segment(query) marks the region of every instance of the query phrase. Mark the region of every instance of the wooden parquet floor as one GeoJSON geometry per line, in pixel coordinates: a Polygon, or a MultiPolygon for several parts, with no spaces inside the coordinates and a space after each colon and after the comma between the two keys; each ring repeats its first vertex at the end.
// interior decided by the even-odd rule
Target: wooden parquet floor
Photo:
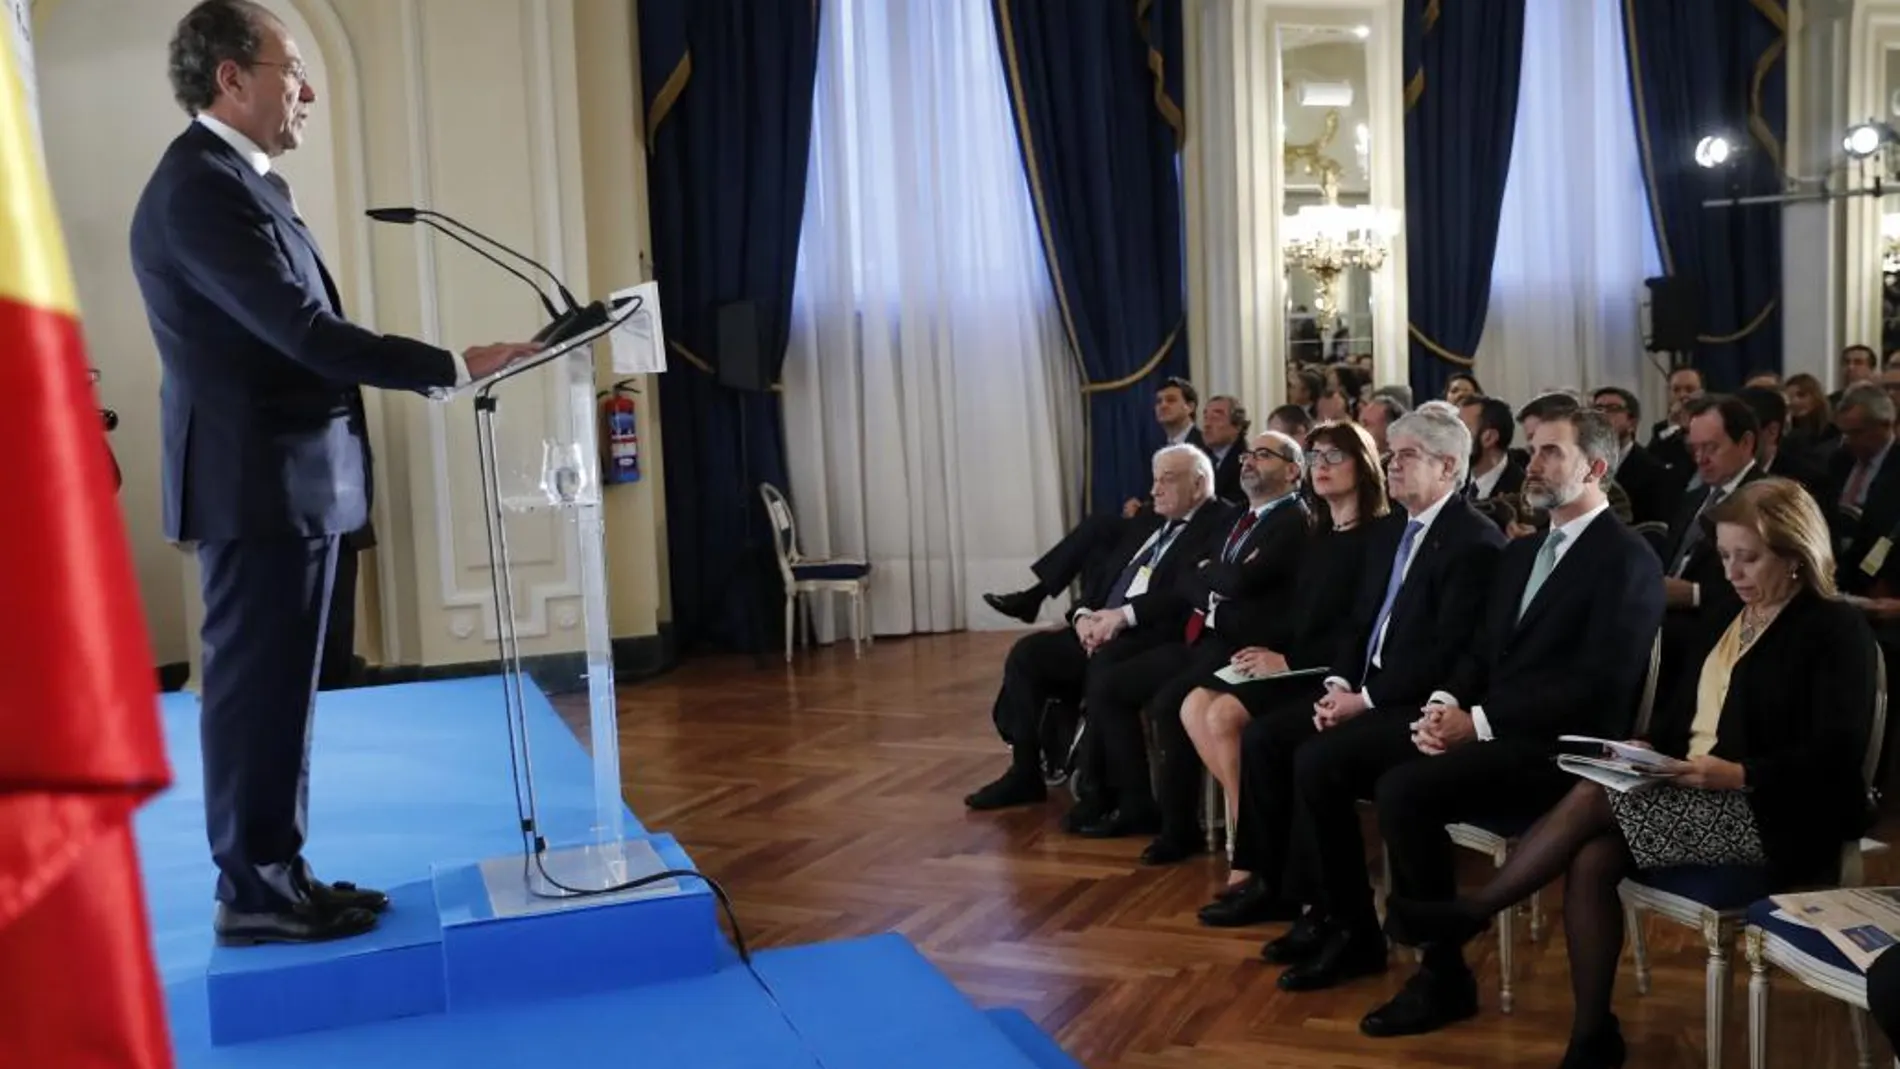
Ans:
{"type": "MultiPolygon", "coordinates": [[[[970,633],[879,642],[860,662],[846,645],[800,654],[794,666],[746,657],[698,659],[659,679],[621,688],[626,797],[647,826],[676,834],[701,867],[728,888],[749,942],[759,948],[894,931],[905,934],[981,1006],[1019,1006],[1089,1069],[1444,1066],[1556,1066],[1567,1035],[1570,999],[1560,921],[1535,945],[1519,930],[1516,1010],[1498,1012],[1495,935],[1472,944],[1484,1005],[1479,1018],[1428,1037],[1382,1041],[1361,1037],[1356,1021],[1400,986],[1411,960],[1397,956],[1388,976],[1313,995],[1282,994],[1257,949],[1280,925],[1227,932],[1201,928],[1193,915],[1224,878],[1212,859],[1157,870],[1135,864],[1142,840],[1089,841],[1063,834],[1056,825],[1062,803],[1001,814],[968,814],[960,798],[999,772],[1007,759],[988,712],[1011,634],[970,633]]],[[[1704,1065],[1704,959],[1699,934],[1651,919],[1653,992],[1638,997],[1627,955],[1615,1003],[1631,1045],[1631,1066],[1690,1069],[1704,1065]]],[[[1814,1069],[1855,1064],[1845,1008],[1781,977],[1774,988],[1770,1065],[1814,1069]]],[[[1738,959],[1731,990],[1726,1066],[1746,1066],[1746,964],[1738,959]]],[[[1489,863],[1472,854],[1465,880],[1481,881],[1489,863]]],[[[1883,855],[1871,875],[1891,882],[1894,863],[1883,855]]],[[[1554,915],[1562,891],[1545,893],[1554,915]]]]}

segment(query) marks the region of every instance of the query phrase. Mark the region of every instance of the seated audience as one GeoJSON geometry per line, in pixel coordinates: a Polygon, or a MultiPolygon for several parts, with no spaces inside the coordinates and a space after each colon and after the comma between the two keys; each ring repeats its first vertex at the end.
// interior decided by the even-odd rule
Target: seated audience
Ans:
{"type": "MultiPolygon", "coordinates": [[[[1534,433],[1525,497],[1551,517],[1547,534],[1512,542],[1498,562],[1475,636],[1437,668],[1429,701],[1395,708],[1388,705],[1332,728],[1301,749],[1293,773],[1304,831],[1314,845],[1319,869],[1318,922],[1275,942],[1278,958],[1292,964],[1279,980],[1285,990],[1315,990],[1386,969],[1387,949],[1373,905],[1355,803],[1372,796],[1392,867],[1393,893],[1418,902],[1450,901],[1456,893],[1454,852],[1444,826],[1459,821],[1523,829],[1563,796],[1571,781],[1551,760],[1561,734],[1624,735],[1643,685],[1662,608],[1659,564],[1646,543],[1611,514],[1602,486],[1617,447],[1604,417],[1575,407],[1542,420],[1534,433]]],[[[1476,983],[1457,943],[1429,945],[1420,968],[1397,995],[1362,1019],[1361,1032],[1378,1038],[1428,1032],[1476,1013],[1476,983]]]]}
{"type": "Polygon", "coordinates": [[[1274,674],[1330,669],[1343,641],[1348,641],[1373,541],[1398,532],[1381,530],[1389,514],[1384,477],[1369,436],[1356,424],[1337,423],[1318,426],[1308,442],[1309,483],[1322,508],[1282,624],[1283,638],[1236,652],[1231,665],[1255,678],[1233,684],[1209,674],[1181,705],[1180,718],[1202,761],[1224,788],[1234,852],[1227,890],[1200,912],[1202,923],[1223,928],[1298,917],[1298,906],[1287,904],[1282,885],[1292,820],[1290,767],[1271,764],[1276,755],[1290,756],[1297,744],[1314,733],[1312,706],[1326,691],[1316,675],[1278,676],[1274,674]]]}
{"type": "Polygon", "coordinates": [[[1767,370],[1761,370],[1750,373],[1744,381],[1744,389],[1760,387],[1777,390],[1781,389],[1781,377],[1778,372],[1767,370]]]}
{"type": "Polygon", "coordinates": [[[1858,571],[1878,538],[1890,533],[1900,519],[1900,458],[1890,457],[1895,437],[1895,406],[1879,386],[1864,383],[1844,390],[1834,418],[1840,433],[1840,447],[1830,459],[1826,488],[1819,497],[1835,513],[1832,542],[1841,560],[1840,584],[1850,592],[1861,593],[1871,576],[1849,577],[1858,571]]]}
{"type": "Polygon", "coordinates": [[[1778,389],[1759,387],[1745,387],[1735,395],[1755,414],[1758,427],[1756,461],[1762,475],[1789,478],[1799,484],[1819,501],[1826,500],[1828,478],[1824,466],[1818,463],[1806,451],[1786,449],[1785,444],[1787,405],[1785,397],[1778,389]]]}
{"type": "Polygon", "coordinates": [[[1268,429],[1284,435],[1296,441],[1304,441],[1312,428],[1312,417],[1306,409],[1296,404],[1287,404],[1275,409],[1268,417],[1268,429]]]}
{"type": "Polygon", "coordinates": [[[1299,491],[1306,457],[1297,441],[1269,431],[1254,439],[1242,473],[1249,504],[1187,583],[1191,608],[1182,642],[1159,645],[1117,669],[1121,688],[1092,697],[1088,711],[1093,739],[1106,761],[1106,780],[1121,803],[1119,824],[1099,812],[1077,817],[1077,832],[1098,838],[1149,830],[1154,807],[1139,804],[1150,797],[1149,766],[1140,717],[1145,713],[1153,724],[1159,754],[1158,780],[1151,791],[1158,808],[1159,834],[1139,858],[1144,865],[1172,864],[1201,851],[1204,840],[1197,827],[1202,767],[1178,715],[1185,696],[1201,678],[1222,668],[1241,647],[1278,641],[1295,623],[1288,610],[1314,518],[1299,491]]]}
{"type": "Polygon", "coordinates": [[[1462,490],[1467,500],[1482,501],[1501,495],[1514,495],[1521,491],[1525,475],[1523,467],[1511,453],[1514,431],[1513,415],[1509,406],[1502,400],[1469,394],[1459,405],[1459,415],[1472,436],[1473,446],[1469,476],[1462,490]]]}
{"type": "Polygon", "coordinates": [[[1033,632],[1017,641],[1007,657],[992,715],[999,732],[1012,748],[1010,771],[964,799],[969,808],[983,810],[1040,802],[1047,797],[1041,771],[1040,722],[1045,703],[1053,698],[1073,701],[1118,684],[1116,668],[1156,645],[1178,641],[1184,632],[1189,607],[1182,591],[1195,568],[1232,524],[1232,509],[1213,497],[1213,467],[1206,453],[1197,447],[1183,444],[1163,447],[1153,458],[1153,509],[1161,522],[1151,531],[1129,526],[1119,548],[1110,555],[1115,567],[1085,595],[1081,606],[1071,611],[1067,627],[1033,632]]]}
{"type": "Polygon", "coordinates": [[[1695,473],[1695,465],[1686,447],[1687,405],[1690,400],[1704,392],[1705,384],[1701,372],[1693,367],[1679,367],[1670,372],[1667,380],[1670,403],[1666,418],[1654,424],[1648,448],[1652,455],[1680,478],[1686,488],[1695,473]]]}
{"type": "Polygon", "coordinates": [[[1734,596],[1714,544],[1712,525],[1706,519],[1712,509],[1746,483],[1763,476],[1755,461],[1757,428],[1753,411],[1735,397],[1724,395],[1698,395],[1685,405],[1688,427],[1685,433],[1687,448],[1694,457],[1699,484],[1683,496],[1664,542],[1665,596],[1667,609],[1662,635],[1662,662],[1658,685],[1666,691],[1697,652],[1693,645],[1712,619],[1728,619],[1734,612],[1734,596]]]}
{"type": "Polygon", "coordinates": [[[1243,504],[1247,498],[1240,486],[1240,462],[1250,426],[1247,410],[1231,395],[1217,395],[1209,399],[1202,413],[1201,429],[1203,444],[1215,466],[1216,473],[1215,486],[1217,497],[1231,504],[1243,504]]]}
{"type": "Polygon", "coordinates": [[[1288,403],[1302,407],[1311,415],[1316,409],[1319,400],[1326,388],[1326,378],[1316,369],[1309,367],[1300,367],[1289,371],[1287,379],[1287,391],[1288,403]]]}
{"type": "Polygon", "coordinates": [[[1461,371],[1455,373],[1448,379],[1442,399],[1455,405],[1461,405],[1466,398],[1472,396],[1483,396],[1484,392],[1479,382],[1472,373],[1461,371]]]}
{"type": "Polygon", "coordinates": [[[1397,893],[1389,903],[1389,927],[1396,939],[1439,953],[1475,937],[1490,917],[1564,875],[1564,922],[1574,999],[1570,1048],[1562,1064],[1573,1069],[1622,1066],[1627,1053],[1610,1002],[1625,932],[1618,887],[1633,872],[1687,865],[1753,866],[1760,870],[1763,894],[1836,881],[1841,845],[1863,834],[1870,812],[1860,777],[1876,680],[1874,643],[1860,614],[1836,598],[1826,524],[1811,497],[1789,479],[1767,479],[1744,486],[1714,510],[1715,541],[1741,607],[1726,619],[1700,665],[1659,711],[1646,743],[1671,760],[1666,782],[1621,794],[1587,780],[1574,783],[1561,802],[1522,839],[1499,874],[1480,891],[1445,903],[1397,893]]]}
{"type": "Polygon", "coordinates": [[[1376,393],[1359,407],[1358,421],[1372,437],[1381,456],[1388,454],[1387,433],[1390,424],[1409,412],[1409,407],[1393,396],[1385,393],[1376,393]]]}
{"type": "MultiPolygon", "coordinates": [[[[1577,395],[1565,391],[1543,393],[1521,408],[1517,416],[1526,443],[1530,443],[1541,421],[1562,417],[1586,407],[1577,395]]],[[[1523,502],[1520,495],[1504,495],[1515,506],[1519,522],[1508,529],[1512,537],[1521,537],[1542,531],[1548,522],[1542,511],[1523,502]]],[[[1633,508],[1629,495],[1613,476],[1603,478],[1602,488],[1613,514],[1624,524],[1633,523],[1633,508]]],[[[1527,450],[1512,450],[1513,454],[1522,454],[1519,462],[1528,468],[1529,454],[1527,450]]]]}
{"type": "Polygon", "coordinates": [[[1630,500],[1630,518],[1633,523],[1669,523],[1684,487],[1683,481],[1636,440],[1641,418],[1641,403],[1632,392],[1618,387],[1604,387],[1593,393],[1592,408],[1609,422],[1618,440],[1620,451],[1609,476],[1626,490],[1630,500]]]}
{"type": "Polygon", "coordinates": [[[1784,435],[1784,448],[1805,452],[1817,459],[1825,458],[1837,447],[1839,432],[1833,423],[1833,407],[1818,379],[1811,375],[1803,373],[1788,377],[1784,389],[1789,407],[1788,429],[1784,435]]]}
{"type": "MultiPolygon", "coordinates": [[[[1147,502],[1132,498],[1123,504],[1120,516],[1103,511],[1087,517],[1030,567],[1038,582],[1016,592],[983,594],[984,603],[999,613],[1031,625],[1037,621],[1044,599],[1058,597],[1079,579],[1084,589],[1098,588],[1114,572],[1102,573],[1112,564],[1111,553],[1131,534],[1130,525],[1143,536],[1153,531],[1161,522],[1147,502]]],[[[1191,382],[1170,376],[1156,391],[1154,410],[1168,445],[1187,444],[1206,451],[1206,444],[1195,421],[1199,398],[1191,382]]]]}
{"type": "MultiPolygon", "coordinates": [[[[1422,406],[1390,429],[1393,452],[1387,484],[1391,502],[1405,510],[1404,522],[1381,522],[1372,532],[1357,603],[1335,649],[1317,703],[1309,692],[1295,695],[1285,706],[1261,710],[1262,727],[1249,731],[1242,758],[1242,828],[1259,850],[1249,849],[1248,866],[1268,883],[1262,892],[1311,901],[1301,868],[1286,871],[1283,890],[1273,885],[1287,833],[1269,822],[1273,812],[1290,813],[1288,786],[1295,781],[1289,771],[1317,741],[1361,718],[1409,723],[1473,636],[1505,537],[1458,493],[1467,476],[1471,438],[1463,423],[1437,408],[1422,406]]],[[[1300,920],[1286,938],[1267,945],[1268,961],[1311,964],[1319,971],[1281,982],[1283,987],[1319,986],[1327,973],[1342,979],[1359,963],[1343,959],[1331,936],[1341,931],[1321,905],[1300,920]]],[[[1363,877],[1363,850],[1349,797],[1346,829],[1324,809],[1321,826],[1308,825],[1303,850],[1359,851],[1356,862],[1363,877]],[[1333,843],[1336,834],[1350,838],[1349,843],[1333,843]]],[[[1271,913],[1273,902],[1257,902],[1253,909],[1271,913]]]]}
{"type": "Polygon", "coordinates": [[[1846,390],[1861,383],[1872,383],[1876,380],[1878,357],[1870,346],[1855,343],[1844,348],[1839,356],[1842,388],[1829,395],[1828,399],[1831,405],[1837,406],[1846,390]]]}

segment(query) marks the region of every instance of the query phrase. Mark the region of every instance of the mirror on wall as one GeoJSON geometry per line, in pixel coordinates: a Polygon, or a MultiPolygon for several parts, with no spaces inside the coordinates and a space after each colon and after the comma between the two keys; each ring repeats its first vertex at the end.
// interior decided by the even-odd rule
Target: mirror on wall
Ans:
{"type": "Polygon", "coordinates": [[[1384,261],[1393,224],[1371,206],[1372,146],[1368,100],[1368,26],[1344,20],[1338,25],[1280,25],[1279,34],[1284,197],[1281,242],[1286,268],[1286,350],[1289,366],[1349,362],[1371,370],[1374,334],[1373,293],[1376,272],[1384,261]]]}

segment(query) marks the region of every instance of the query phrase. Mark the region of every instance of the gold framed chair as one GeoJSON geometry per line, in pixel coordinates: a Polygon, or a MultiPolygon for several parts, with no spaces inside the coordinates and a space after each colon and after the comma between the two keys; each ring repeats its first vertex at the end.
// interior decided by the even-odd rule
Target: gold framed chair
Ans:
{"type": "MultiPolygon", "coordinates": [[[[760,483],[759,490],[772,528],[774,548],[785,592],[785,659],[788,664],[793,658],[794,640],[805,618],[796,611],[799,597],[841,592],[850,598],[850,622],[854,653],[862,658],[863,648],[871,639],[865,595],[870,583],[871,567],[868,562],[843,558],[812,558],[804,556],[799,549],[795,521],[789,503],[780,489],[769,483],[760,483]]],[[[802,628],[811,642],[817,641],[808,624],[802,628]]]]}

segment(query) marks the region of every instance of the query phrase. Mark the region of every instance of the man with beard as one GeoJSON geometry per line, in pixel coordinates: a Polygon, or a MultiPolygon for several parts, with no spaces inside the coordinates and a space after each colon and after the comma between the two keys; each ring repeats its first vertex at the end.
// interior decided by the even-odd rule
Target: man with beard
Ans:
{"type": "MultiPolygon", "coordinates": [[[[1438,691],[1415,713],[1361,717],[1322,734],[1299,751],[1295,785],[1322,871],[1319,884],[1332,931],[1300,955],[1300,927],[1268,947],[1269,959],[1298,961],[1278,981],[1284,990],[1311,990],[1384,970],[1386,958],[1358,835],[1335,835],[1342,819],[1352,823],[1356,798],[1373,797],[1393,868],[1393,895],[1445,901],[1455,896],[1454,855],[1445,825],[1472,822],[1506,835],[1520,834],[1574,783],[1551,760],[1559,735],[1627,738],[1663,609],[1660,564],[1645,542],[1612,516],[1602,485],[1619,445],[1602,415],[1574,408],[1542,420],[1533,435],[1525,491],[1526,502],[1551,515],[1547,533],[1513,541],[1500,559],[1479,629],[1438,691]]],[[[1470,1016],[1477,1010],[1476,983],[1457,945],[1427,945],[1420,969],[1394,998],[1362,1019],[1361,1032],[1378,1037],[1425,1033],[1470,1016]]]]}

